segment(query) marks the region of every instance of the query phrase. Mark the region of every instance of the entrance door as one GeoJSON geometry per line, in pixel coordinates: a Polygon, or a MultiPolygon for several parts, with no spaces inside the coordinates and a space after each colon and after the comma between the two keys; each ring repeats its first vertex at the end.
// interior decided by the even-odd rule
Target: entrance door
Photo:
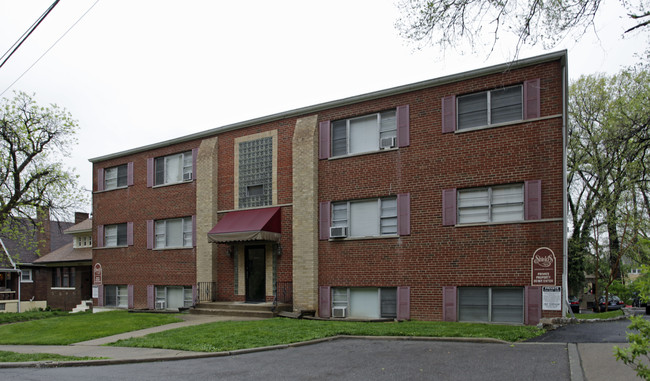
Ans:
{"type": "Polygon", "coordinates": [[[265,263],[265,246],[251,246],[245,248],[245,266],[246,288],[246,302],[265,302],[265,272],[266,268],[265,263]]]}

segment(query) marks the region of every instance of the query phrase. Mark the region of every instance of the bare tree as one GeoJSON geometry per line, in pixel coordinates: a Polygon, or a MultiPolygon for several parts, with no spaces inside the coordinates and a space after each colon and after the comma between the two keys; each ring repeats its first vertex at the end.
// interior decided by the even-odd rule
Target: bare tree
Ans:
{"type": "MultiPolygon", "coordinates": [[[[591,27],[601,6],[602,0],[579,0],[555,1],[529,0],[525,1],[503,0],[401,0],[398,5],[401,15],[395,26],[403,37],[421,46],[438,45],[444,49],[459,46],[466,41],[473,47],[479,44],[488,43],[493,51],[497,41],[507,35],[512,35],[517,39],[515,56],[523,45],[540,45],[549,49],[574,32],[579,38],[591,27]],[[482,41],[488,35],[487,42],[482,41]]],[[[650,23],[650,2],[646,0],[619,0],[620,4],[625,7],[631,24],[625,33],[647,27],[650,23]]]]}

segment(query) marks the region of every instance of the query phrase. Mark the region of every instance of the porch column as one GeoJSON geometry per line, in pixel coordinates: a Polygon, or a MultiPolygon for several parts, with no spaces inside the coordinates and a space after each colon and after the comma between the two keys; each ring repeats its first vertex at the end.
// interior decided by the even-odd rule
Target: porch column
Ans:
{"type": "Polygon", "coordinates": [[[217,282],[217,265],[216,261],[217,245],[208,241],[207,234],[217,223],[217,209],[218,185],[217,180],[218,164],[217,160],[218,148],[218,137],[203,140],[199,148],[197,161],[196,220],[197,251],[196,260],[196,282],[217,282]]]}
{"type": "Polygon", "coordinates": [[[317,115],[307,117],[297,120],[294,131],[292,152],[293,158],[293,218],[292,225],[293,247],[293,311],[304,310],[317,310],[318,302],[318,151],[317,124],[317,115]]]}

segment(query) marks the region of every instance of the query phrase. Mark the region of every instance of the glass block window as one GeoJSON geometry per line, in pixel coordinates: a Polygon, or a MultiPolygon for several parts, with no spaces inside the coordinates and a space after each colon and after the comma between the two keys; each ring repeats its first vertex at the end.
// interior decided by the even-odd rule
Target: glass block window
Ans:
{"type": "Polygon", "coordinates": [[[246,208],[272,205],[272,199],[273,150],[273,137],[266,137],[258,139],[239,143],[239,208],[246,208]]]}

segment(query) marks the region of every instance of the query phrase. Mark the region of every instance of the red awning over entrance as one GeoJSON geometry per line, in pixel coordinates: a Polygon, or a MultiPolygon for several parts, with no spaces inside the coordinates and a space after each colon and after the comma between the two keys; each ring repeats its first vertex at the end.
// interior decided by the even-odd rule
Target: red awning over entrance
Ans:
{"type": "Polygon", "coordinates": [[[281,207],[274,207],[272,208],[254,209],[228,212],[208,233],[208,237],[210,241],[215,243],[222,242],[249,241],[261,240],[262,241],[279,241],[281,234],[281,207]]]}

